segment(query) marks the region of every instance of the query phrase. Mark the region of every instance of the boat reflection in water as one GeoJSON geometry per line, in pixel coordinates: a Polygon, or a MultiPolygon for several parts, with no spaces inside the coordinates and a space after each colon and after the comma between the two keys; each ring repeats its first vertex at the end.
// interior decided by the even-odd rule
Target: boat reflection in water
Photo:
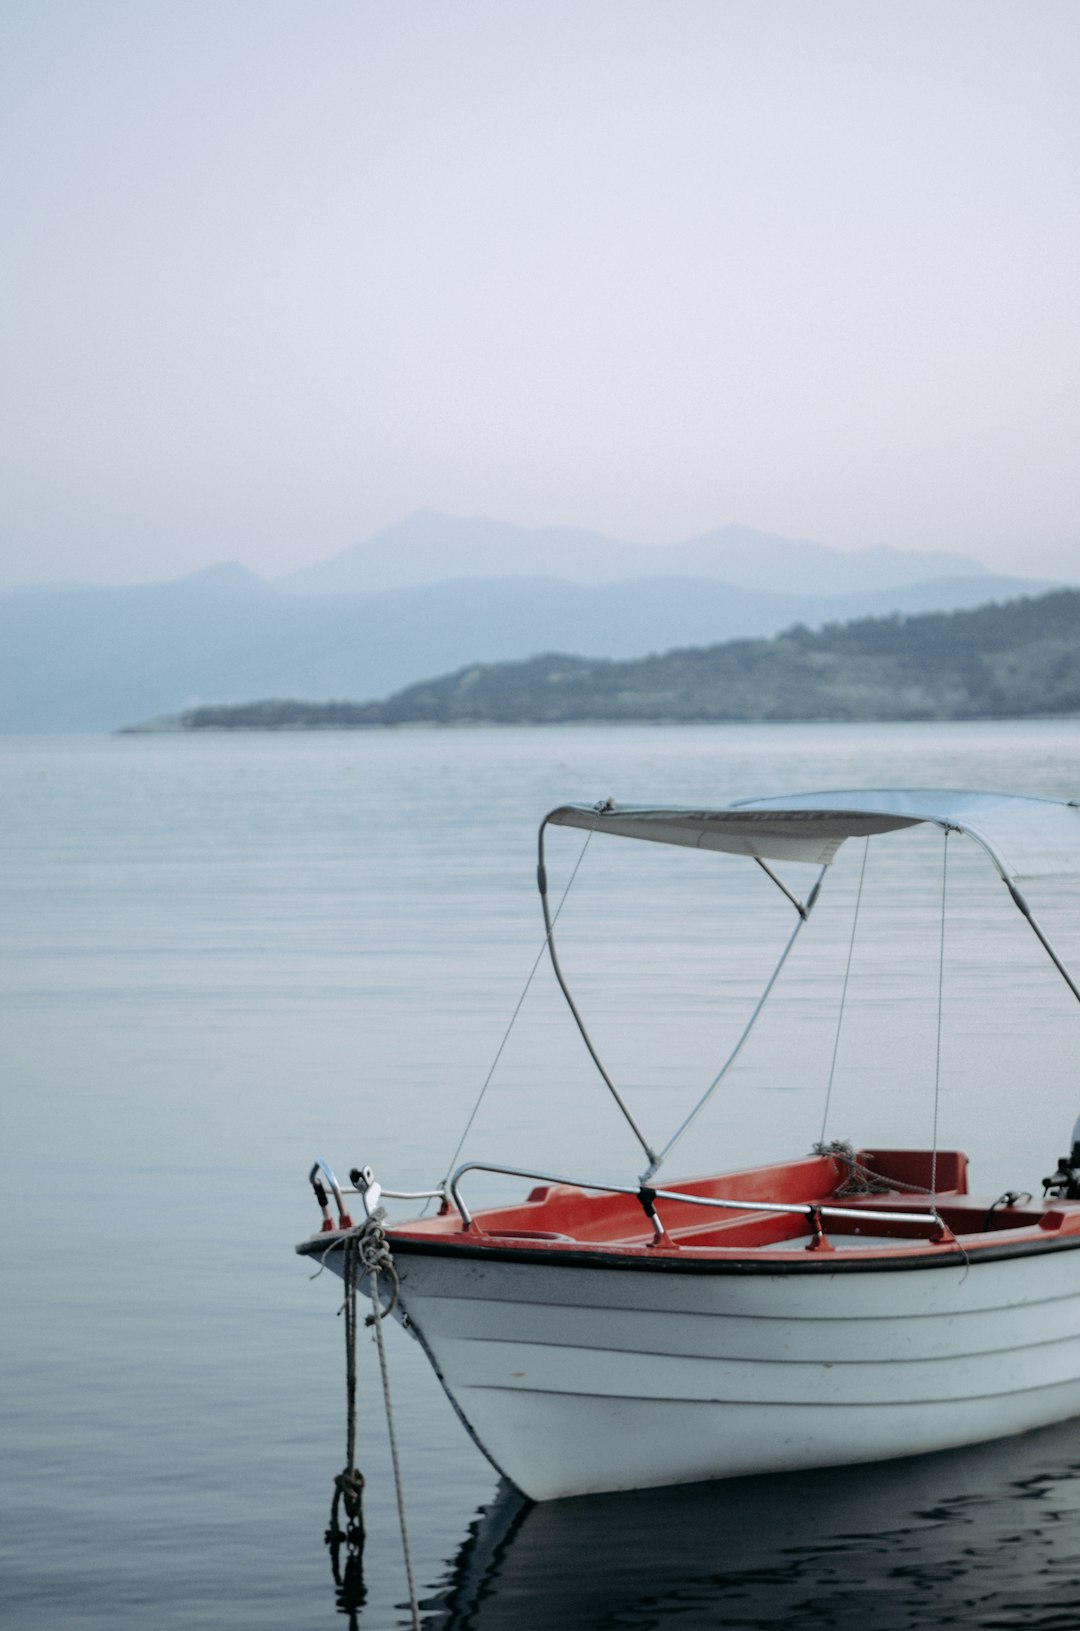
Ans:
{"type": "Polygon", "coordinates": [[[473,1524],[442,1590],[426,1598],[424,1631],[693,1631],[722,1627],[729,1631],[838,1631],[871,1625],[878,1631],[909,1631],[934,1626],[1034,1631],[1070,1631],[1080,1622],[1080,1422],[1074,1421],[1013,1439],[886,1464],[751,1478],[529,1505],[507,1484],[473,1524]]]}

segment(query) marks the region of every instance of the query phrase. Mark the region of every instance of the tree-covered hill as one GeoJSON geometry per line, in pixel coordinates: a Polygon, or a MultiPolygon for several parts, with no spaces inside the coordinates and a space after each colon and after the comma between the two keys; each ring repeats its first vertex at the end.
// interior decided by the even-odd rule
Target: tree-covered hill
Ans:
{"type": "Polygon", "coordinates": [[[561,723],[580,721],[697,721],[936,720],[1059,715],[1080,712],[1080,590],[1067,590],[966,611],[858,620],[813,631],[799,625],[772,639],[738,640],[625,662],[546,654],[521,662],[471,665],[450,675],[413,685],[378,703],[261,702],[233,707],[199,707],[156,725],[160,728],[352,728],[418,724],[561,723]]]}

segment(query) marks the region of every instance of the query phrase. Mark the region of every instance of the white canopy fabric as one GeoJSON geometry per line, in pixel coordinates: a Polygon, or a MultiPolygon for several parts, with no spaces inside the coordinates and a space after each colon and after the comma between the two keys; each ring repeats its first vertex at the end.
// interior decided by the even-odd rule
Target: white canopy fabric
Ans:
{"type": "Polygon", "coordinates": [[[1080,808],[1078,804],[1016,795],[941,789],[823,791],[750,801],[715,810],[565,805],[548,814],[546,823],[770,860],[828,865],[845,839],[885,833],[925,822],[967,833],[984,848],[1006,881],[1055,876],[1080,878],[1080,808]]]}

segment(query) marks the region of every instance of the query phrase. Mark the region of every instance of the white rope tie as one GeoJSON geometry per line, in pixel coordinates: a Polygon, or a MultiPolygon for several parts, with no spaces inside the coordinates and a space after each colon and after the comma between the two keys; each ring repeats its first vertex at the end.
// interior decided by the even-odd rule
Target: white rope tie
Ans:
{"type": "Polygon", "coordinates": [[[937,1186],[937,1169],[942,1037],[942,1019],[944,975],[948,845],[950,829],[945,827],[942,858],[938,977],[937,990],[937,1010],[932,1134],[931,1196],[936,1196],[937,1186]]]}
{"type": "Polygon", "coordinates": [[[837,1062],[852,963],[854,947],[868,857],[869,835],[865,840],[846,964],[823,1113],[819,1143],[825,1144],[827,1124],[837,1062]]]}

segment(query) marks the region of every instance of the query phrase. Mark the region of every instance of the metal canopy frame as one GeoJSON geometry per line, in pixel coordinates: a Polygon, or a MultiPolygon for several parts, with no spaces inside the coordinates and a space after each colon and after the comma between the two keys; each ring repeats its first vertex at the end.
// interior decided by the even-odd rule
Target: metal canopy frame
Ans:
{"type": "Polygon", "coordinates": [[[648,1184],[675,1145],[703,1111],[744,1047],[818,898],[829,865],[847,837],[870,836],[922,824],[970,836],[985,853],[1073,996],[1080,1002],[1080,985],[1062,960],[1020,888],[987,818],[1002,809],[1015,826],[1016,806],[1037,807],[1041,818],[1044,810],[1073,812],[1074,819],[1066,822],[1066,839],[1075,846],[1075,873],[1080,877],[1080,808],[1077,803],[931,790],[885,791],[867,793],[809,794],[707,810],[619,807],[608,799],[591,806],[563,805],[549,812],[539,826],[537,878],[552,969],[591,1059],[649,1162],[640,1182],[648,1184]],[[643,1133],[599,1056],[565,978],[557,952],[547,887],[545,833],[551,824],[701,849],[716,850],[752,858],[796,910],[797,921],[740,1037],[712,1081],[668,1141],[657,1151],[643,1133]],[[767,863],[775,858],[817,862],[820,871],[804,903],[767,863]]]}
{"type": "MultiPolygon", "coordinates": [[[[656,1151],[638,1125],[598,1053],[565,978],[555,945],[554,924],[548,897],[545,851],[545,832],[552,819],[550,813],[541,823],[539,830],[537,878],[545,927],[545,939],[553,971],[587,1050],[608,1090],[648,1159],[648,1165],[640,1178],[643,1184],[648,1184],[670,1152],[704,1109],[741,1052],[760,1016],[792,949],[816,902],[827,870],[827,863],[823,863],[804,903],[760,856],[753,857],[760,868],[793,907],[797,915],[796,923],[764,988],[737,1042],[699,1100],[663,1147],[656,1151]]],[[[609,800],[597,805],[593,812],[597,821],[612,808],[609,800]]]]}

